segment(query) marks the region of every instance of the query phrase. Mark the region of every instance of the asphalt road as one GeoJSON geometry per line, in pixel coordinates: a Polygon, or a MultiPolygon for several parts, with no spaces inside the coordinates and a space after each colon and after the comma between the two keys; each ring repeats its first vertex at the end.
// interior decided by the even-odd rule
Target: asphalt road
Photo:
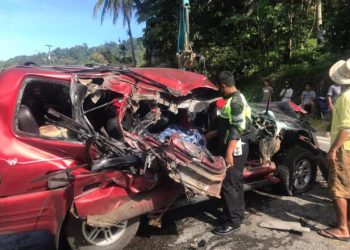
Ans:
{"type": "MultiPolygon", "coordinates": [[[[138,233],[126,250],[146,249],[231,249],[294,249],[306,250],[315,249],[319,250],[350,249],[350,243],[337,240],[323,238],[317,234],[318,230],[327,228],[329,224],[334,221],[334,216],[332,208],[332,204],[327,193],[326,184],[320,174],[318,174],[317,181],[310,191],[299,196],[294,197],[282,196],[268,189],[256,191],[251,191],[246,193],[246,218],[242,226],[240,231],[227,236],[217,236],[211,233],[211,229],[216,225],[216,220],[221,210],[220,201],[214,200],[172,211],[168,213],[164,216],[162,229],[158,229],[148,226],[144,221],[138,233]],[[295,232],[266,229],[259,226],[262,222],[270,221],[272,220],[278,220],[288,224],[290,222],[301,222],[303,226],[310,228],[310,232],[300,234],[295,232]]],[[[320,147],[324,150],[328,150],[330,140],[326,137],[319,136],[320,147]]]]}
{"type": "Polygon", "coordinates": [[[324,135],[324,134],[320,134],[316,136],[319,144],[320,149],[321,149],[326,152],[328,152],[330,145],[330,138],[324,135]]]}
{"type": "Polygon", "coordinates": [[[295,197],[289,197],[277,195],[270,191],[255,191],[246,193],[246,219],[240,231],[227,236],[217,236],[211,233],[211,229],[215,224],[221,209],[219,202],[215,200],[172,211],[165,215],[162,229],[157,229],[143,224],[137,236],[126,249],[130,250],[143,249],[235,249],[301,249],[306,250],[315,249],[319,250],[334,249],[350,249],[350,243],[324,238],[317,234],[318,230],[327,228],[329,223],[333,222],[334,218],[331,205],[331,201],[328,197],[324,181],[320,178],[312,190],[305,194],[295,197]],[[311,232],[301,234],[285,231],[273,230],[259,227],[259,223],[273,220],[271,219],[287,222],[302,222],[303,225],[310,228],[311,232]]]}

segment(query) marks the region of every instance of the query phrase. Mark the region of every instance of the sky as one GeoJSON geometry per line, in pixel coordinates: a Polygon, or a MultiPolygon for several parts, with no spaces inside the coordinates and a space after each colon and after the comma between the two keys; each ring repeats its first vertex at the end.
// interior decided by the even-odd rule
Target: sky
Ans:
{"type": "MultiPolygon", "coordinates": [[[[126,27],[123,26],[123,18],[121,14],[116,25],[113,25],[111,16],[107,15],[102,25],[100,21],[100,16],[93,18],[93,8],[96,0],[0,0],[0,60],[5,60],[20,55],[30,55],[44,52],[48,52],[48,44],[53,45],[53,49],[58,47],[63,48],[67,48],[85,43],[90,47],[99,45],[107,42],[127,39],[126,27]]],[[[145,23],[139,24],[133,17],[132,26],[133,36],[138,37],[142,36],[145,23]]]]}

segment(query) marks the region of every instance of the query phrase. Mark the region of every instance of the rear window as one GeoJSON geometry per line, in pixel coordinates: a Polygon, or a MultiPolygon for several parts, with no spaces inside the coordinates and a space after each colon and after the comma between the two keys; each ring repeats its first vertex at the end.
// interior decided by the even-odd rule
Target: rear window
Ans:
{"type": "Polygon", "coordinates": [[[74,139],[74,133],[65,128],[55,124],[48,113],[49,109],[54,110],[70,118],[72,117],[72,107],[69,92],[69,82],[65,81],[55,81],[50,79],[38,78],[30,78],[25,80],[20,95],[16,110],[15,122],[16,130],[28,134],[36,136],[57,139],[70,140],[74,139]]]}

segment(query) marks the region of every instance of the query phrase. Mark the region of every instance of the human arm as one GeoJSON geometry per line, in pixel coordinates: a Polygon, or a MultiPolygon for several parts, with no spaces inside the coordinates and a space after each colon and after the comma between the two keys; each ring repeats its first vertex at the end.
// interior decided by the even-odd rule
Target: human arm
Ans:
{"type": "Polygon", "coordinates": [[[314,91],[312,91],[311,101],[313,102],[316,97],[316,92],[314,91]]]}
{"type": "Polygon", "coordinates": [[[270,102],[272,102],[273,89],[274,88],[270,87],[270,93],[269,94],[270,102]]]}
{"type": "Polygon", "coordinates": [[[327,96],[327,102],[328,108],[330,111],[334,111],[332,110],[334,109],[331,96],[327,96]]]}
{"type": "Polygon", "coordinates": [[[334,117],[340,119],[338,120],[340,121],[335,124],[331,124],[333,125],[331,126],[336,125],[336,129],[339,131],[334,141],[333,142],[327,155],[327,158],[333,165],[336,159],[336,153],[343,145],[348,139],[350,135],[350,102],[349,98],[343,96],[343,97],[339,99],[339,103],[337,100],[336,108],[333,115],[334,117]]]}
{"type": "Polygon", "coordinates": [[[303,90],[301,97],[301,106],[304,106],[304,96],[305,92],[303,90]]]}
{"type": "Polygon", "coordinates": [[[238,96],[233,97],[231,103],[231,115],[232,119],[229,126],[226,145],[225,161],[227,166],[231,166],[234,164],[234,160],[233,155],[235,147],[238,141],[241,137],[241,132],[239,128],[241,123],[242,123],[245,118],[243,114],[244,106],[242,98],[239,94],[238,96]]]}
{"type": "Polygon", "coordinates": [[[285,91],[285,89],[283,88],[280,93],[280,97],[284,97],[285,91]]]}
{"type": "Polygon", "coordinates": [[[227,147],[225,157],[226,166],[229,167],[234,165],[233,153],[236,145],[238,141],[239,140],[230,140],[227,145],[227,147]]]}
{"type": "Polygon", "coordinates": [[[350,133],[350,129],[346,129],[344,130],[340,130],[335,140],[331,146],[328,153],[326,157],[331,164],[332,165],[335,163],[336,159],[336,153],[342,146],[349,137],[350,133]]]}
{"type": "Polygon", "coordinates": [[[327,94],[327,101],[328,109],[331,111],[333,111],[334,107],[333,106],[332,100],[333,92],[333,87],[332,87],[333,85],[329,87],[327,94]]]}

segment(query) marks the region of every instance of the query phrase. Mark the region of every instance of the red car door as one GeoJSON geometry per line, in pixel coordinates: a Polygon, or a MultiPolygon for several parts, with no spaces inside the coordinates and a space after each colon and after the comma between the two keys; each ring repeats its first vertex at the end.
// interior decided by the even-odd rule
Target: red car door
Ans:
{"type": "Polygon", "coordinates": [[[24,79],[16,91],[20,94],[13,101],[14,95],[3,96],[0,101],[0,105],[6,105],[6,112],[0,115],[0,125],[2,129],[0,136],[0,234],[14,233],[43,230],[56,234],[59,229],[73,198],[69,182],[49,187],[47,178],[40,178],[49,173],[75,167],[84,157],[84,146],[69,136],[67,130],[44,123],[40,119],[44,120],[46,114],[40,111],[50,107],[69,110],[69,95],[66,90],[69,85],[69,81],[60,81],[42,77],[33,77],[24,79]],[[35,94],[48,95],[42,100],[35,94]],[[66,92],[68,96],[61,94],[66,92]]]}

